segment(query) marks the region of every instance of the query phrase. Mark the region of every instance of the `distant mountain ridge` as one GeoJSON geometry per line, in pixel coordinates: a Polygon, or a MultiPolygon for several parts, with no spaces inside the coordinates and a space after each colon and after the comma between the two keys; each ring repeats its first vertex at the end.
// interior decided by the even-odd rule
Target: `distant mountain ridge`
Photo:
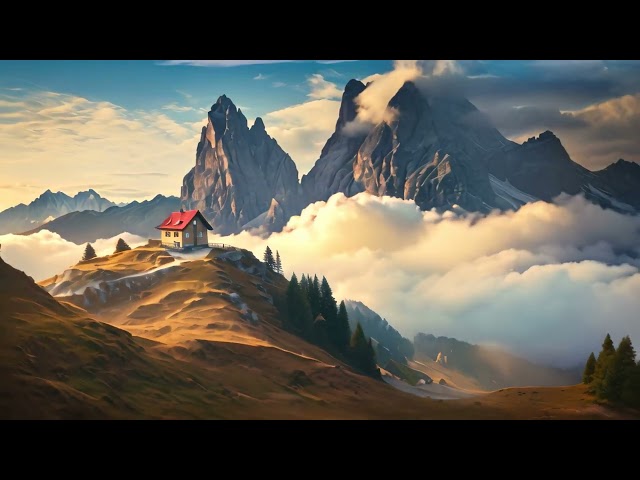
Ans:
{"type": "Polygon", "coordinates": [[[45,229],[58,234],[63,238],[77,244],[92,242],[100,238],[110,238],[125,232],[148,238],[155,238],[159,235],[155,227],[171,212],[179,210],[180,206],[180,199],[174,196],[166,197],[162,195],[158,195],[152,199],[141,202],[134,201],[122,207],[113,206],[102,212],[88,210],[69,213],[29,231],[23,232],[25,236],[45,229]]]}
{"type": "Polygon", "coordinates": [[[114,202],[102,197],[94,190],[81,191],[72,197],[62,192],[55,193],[48,189],[28,205],[20,204],[0,212],[0,234],[13,233],[19,233],[39,226],[46,222],[71,212],[89,210],[99,212],[116,205],[114,202]]]}

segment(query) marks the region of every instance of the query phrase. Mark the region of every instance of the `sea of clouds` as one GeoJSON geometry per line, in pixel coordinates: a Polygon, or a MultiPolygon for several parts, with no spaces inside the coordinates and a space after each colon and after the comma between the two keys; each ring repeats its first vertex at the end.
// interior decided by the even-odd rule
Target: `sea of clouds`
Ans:
{"type": "MultiPolygon", "coordinates": [[[[0,254],[3,260],[15,268],[23,271],[38,281],[45,279],[62,272],[80,261],[87,245],[77,245],[64,239],[58,234],[44,229],[34,234],[26,236],[10,234],[0,235],[0,243],[1,247],[0,254]]],[[[133,248],[146,244],[148,239],[129,233],[124,233],[115,237],[107,239],[99,239],[92,244],[98,256],[108,255],[114,252],[118,238],[122,238],[133,248]]]]}
{"type": "Polygon", "coordinates": [[[619,214],[590,203],[582,197],[560,196],[552,203],[538,202],[526,205],[516,212],[498,212],[488,215],[421,212],[413,202],[389,197],[375,197],[364,193],[351,198],[338,193],[327,201],[310,205],[297,217],[292,218],[284,231],[263,239],[245,232],[228,238],[211,234],[210,239],[251,249],[260,259],[267,244],[281,254],[286,274],[316,273],[327,277],[338,299],[358,299],[371,307],[409,338],[418,332],[449,336],[476,343],[496,344],[535,361],[562,366],[573,366],[583,362],[590,351],[597,351],[605,334],[610,331],[615,342],[628,333],[640,343],[640,217],[619,214]]]}

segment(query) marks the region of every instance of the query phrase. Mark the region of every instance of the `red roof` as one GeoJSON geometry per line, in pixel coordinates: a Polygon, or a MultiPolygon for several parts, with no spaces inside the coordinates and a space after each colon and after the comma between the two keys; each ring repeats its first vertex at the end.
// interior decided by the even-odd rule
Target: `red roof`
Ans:
{"type": "Polygon", "coordinates": [[[154,228],[161,230],[183,231],[187,227],[196,216],[198,216],[208,230],[213,230],[210,224],[198,210],[186,210],[188,211],[173,212],[158,226],[154,228]]]}

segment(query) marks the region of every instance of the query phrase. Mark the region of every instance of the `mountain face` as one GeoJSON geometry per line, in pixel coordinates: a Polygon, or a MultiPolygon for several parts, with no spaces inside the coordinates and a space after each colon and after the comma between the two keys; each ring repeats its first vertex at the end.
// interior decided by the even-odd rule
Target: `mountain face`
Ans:
{"type": "Polygon", "coordinates": [[[92,242],[100,238],[110,238],[125,232],[131,233],[148,238],[158,238],[159,234],[155,227],[171,212],[179,210],[181,201],[175,196],[168,197],[158,195],[151,200],[140,202],[134,201],[122,207],[113,206],[102,212],[88,210],[69,213],[29,231],[23,233],[25,236],[45,229],[58,234],[63,238],[77,244],[92,242]]]}
{"type": "Polygon", "coordinates": [[[532,137],[521,145],[499,151],[488,160],[489,171],[495,178],[508,183],[518,189],[542,200],[549,201],[563,192],[572,195],[582,194],[588,199],[605,207],[624,212],[631,212],[640,209],[640,166],[634,163],[621,160],[600,171],[590,171],[572,160],[559,139],[551,131],[545,131],[537,137],[532,137]]]}
{"type": "Polygon", "coordinates": [[[196,152],[196,165],[184,178],[181,193],[182,206],[187,209],[200,209],[218,234],[235,234],[244,228],[263,228],[270,231],[281,229],[290,216],[301,211],[301,202],[297,168],[287,153],[267,134],[262,119],[257,118],[250,130],[246,118],[224,94],[212,107],[208,115],[208,124],[203,128],[196,152]]]}
{"type": "Polygon", "coordinates": [[[640,211],[640,166],[631,162],[620,161],[598,172],[592,172],[573,161],[556,136],[548,131],[519,145],[504,138],[468,100],[459,96],[433,92],[407,81],[388,104],[385,120],[365,134],[352,132],[344,126],[356,117],[356,98],[366,87],[360,82],[352,79],[346,86],[335,132],[328,141],[314,167],[301,180],[308,202],[324,200],[338,191],[350,196],[365,191],[378,196],[385,195],[414,200],[421,209],[448,208],[456,204],[470,211],[488,211],[494,209],[517,209],[523,204],[539,200],[550,201],[560,193],[581,194],[604,207],[624,212],[640,211]]]}
{"type": "Polygon", "coordinates": [[[327,141],[321,152],[320,158],[308,174],[302,177],[301,183],[308,202],[325,201],[335,193],[343,192],[350,196],[354,195],[362,191],[362,187],[353,181],[353,171],[352,162],[364,140],[367,134],[362,132],[347,133],[343,128],[356,119],[357,107],[355,101],[356,97],[366,89],[365,84],[352,78],[347,84],[342,97],[341,105],[335,131],[327,141]]]}
{"type": "Polygon", "coordinates": [[[344,127],[345,121],[355,118],[355,96],[365,88],[361,83],[350,81],[342,98],[341,115],[334,133],[325,146],[319,159],[303,181],[307,198],[312,201],[325,199],[339,190],[349,196],[365,191],[378,196],[385,195],[414,200],[421,208],[446,207],[456,204],[471,210],[485,210],[504,206],[492,189],[488,174],[486,160],[489,154],[511,145],[497,130],[489,125],[471,103],[461,97],[431,95],[423,92],[412,82],[406,82],[389,103],[386,118],[364,135],[354,136],[344,127]]]}
{"type": "Polygon", "coordinates": [[[17,233],[34,228],[44,223],[71,212],[90,210],[92,211],[101,212],[116,204],[102,197],[92,189],[78,193],[73,198],[62,192],[53,193],[49,189],[28,205],[20,204],[0,212],[0,234],[17,233]]]}

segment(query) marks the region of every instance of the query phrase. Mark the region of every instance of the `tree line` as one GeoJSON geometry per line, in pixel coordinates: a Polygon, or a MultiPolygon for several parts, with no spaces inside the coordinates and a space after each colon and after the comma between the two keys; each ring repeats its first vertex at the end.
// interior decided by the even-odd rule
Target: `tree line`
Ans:
{"type": "MultiPolygon", "coordinates": [[[[95,250],[92,246],[91,243],[87,243],[83,256],[81,260],[86,261],[97,257],[95,250]]],[[[116,244],[116,247],[114,253],[118,253],[124,251],[131,250],[131,247],[121,238],[119,238],[116,244]]]]}
{"type": "Polygon", "coordinates": [[[320,281],[317,276],[302,275],[299,282],[295,273],[293,273],[286,291],[286,301],[287,321],[289,325],[310,341],[330,351],[342,356],[352,365],[368,375],[379,378],[380,373],[377,367],[376,357],[371,338],[367,340],[359,322],[351,333],[347,310],[343,300],[338,305],[328,282],[324,275],[320,281]]]}
{"type": "Polygon", "coordinates": [[[596,359],[593,351],[588,358],[583,375],[583,383],[590,385],[590,390],[599,399],[640,409],[640,362],[636,363],[636,353],[629,336],[623,337],[616,350],[609,334],[607,334],[602,345],[602,349],[596,359]]]}

